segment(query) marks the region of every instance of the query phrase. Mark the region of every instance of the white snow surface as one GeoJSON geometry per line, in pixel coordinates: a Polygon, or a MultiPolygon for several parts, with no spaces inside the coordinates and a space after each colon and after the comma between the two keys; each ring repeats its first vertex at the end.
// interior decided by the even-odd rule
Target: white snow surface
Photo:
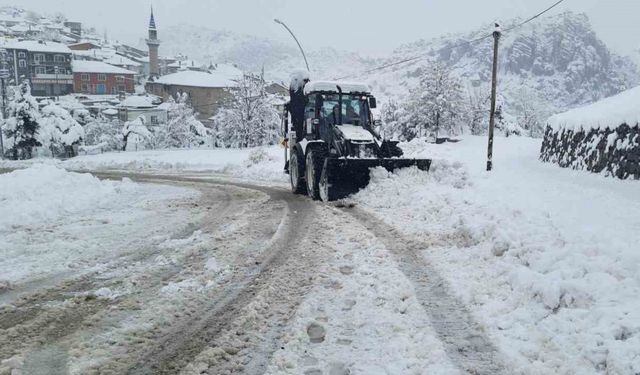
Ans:
{"type": "Polygon", "coordinates": [[[119,181],[102,181],[91,175],[70,172],[52,165],[37,164],[28,168],[0,175],[0,283],[14,283],[35,278],[41,278],[72,272],[80,272],[100,265],[101,259],[118,258],[112,251],[124,251],[126,242],[149,236],[156,230],[156,235],[166,233],[186,219],[178,212],[164,216],[155,207],[164,200],[196,196],[193,191],[172,187],[140,185],[127,180],[119,181]]]}
{"type": "Polygon", "coordinates": [[[337,85],[341,88],[343,93],[370,93],[371,91],[368,85],[364,83],[353,82],[331,81],[311,81],[305,85],[305,94],[324,91],[337,92],[337,85]]]}
{"type": "Polygon", "coordinates": [[[206,72],[186,70],[160,77],[154,82],[165,85],[172,85],[192,87],[217,88],[225,88],[236,87],[237,85],[236,80],[242,77],[227,74],[223,71],[219,72],[214,71],[210,72],[206,72]]]}
{"type": "Polygon", "coordinates": [[[118,103],[118,107],[139,108],[150,108],[154,107],[153,100],[150,96],[134,96],[136,95],[128,97],[119,104],[118,103]]]}
{"type": "Polygon", "coordinates": [[[83,155],[64,161],[49,159],[36,159],[29,161],[0,161],[0,166],[12,168],[29,166],[34,163],[43,163],[54,164],[72,170],[125,170],[171,172],[201,172],[208,171],[222,174],[241,179],[282,184],[288,182],[288,176],[283,173],[284,167],[284,149],[280,146],[270,146],[244,149],[188,149],[150,150],[134,152],[115,152],[93,155],[83,155]]]}
{"type": "Polygon", "coordinates": [[[367,130],[360,126],[346,124],[337,126],[339,130],[343,133],[346,138],[350,140],[361,141],[374,141],[373,135],[367,130]]]}
{"type": "Polygon", "coordinates": [[[27,50],[31,52],[61,53],[66,54],[70,54],[73,52],[64,44],[48,41],[44,41],[42,42],[34,40],[26,40],[22,41],[10,41],[0,47],[7,49],[20,49],[27,50]]]}
{"type": "Polygon", "coordinates": [[[429,174],[408,168],[391,174],[383,170],[375,170],[370,185],[352,199],[376,216],[408,235],[418,237],[425,244],[423,255],[443,276],[477,319],[484,324],[508,362],[514,364],[517,373],[638,374],[640,370],[640,254],[637,250],[640,242],[640,200],[638,181],[618,181],[587,173],[558,168],[538,161],[540,141],[526,138],[497,138],[495,144],[493,173],[485,172],[486,137],[465,137],[461,143],[436,146],[419,141],[403,145],[407,157],[431,157],[435,161],[429,174]]]}
{"type": "Polygon", "coordinates": [[[589,105],[571,110],[551,117],[548,122],[556,131],[564,129],[571,130],[578,130],[582,129],[588,131],[592,129],[614,129],[623,124],[634,126],[640,122],[640,86],[610,97],[589,105]]]}
{"type": "Polygon", "coordinates": [[[95,61],[74,60],[72,63],[74,73],[99,73],[112,74],[135,75],[136,72],[114,66],[103,62],[95,61]]]}

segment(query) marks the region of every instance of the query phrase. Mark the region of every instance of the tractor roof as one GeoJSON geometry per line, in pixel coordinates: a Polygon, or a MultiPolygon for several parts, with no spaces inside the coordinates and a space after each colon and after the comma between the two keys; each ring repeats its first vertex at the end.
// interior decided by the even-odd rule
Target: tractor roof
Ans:
{"type": "Polygon", "coordinates": [[[347,94],[349,93],[370,94],[370,89],[368,85],[364,83],[351,82],[331,81],[311,81],[305,85],[304,92],[306,94],[317,92],[338,92],[338,85],[342,90],[342,92],[347,94]]]}

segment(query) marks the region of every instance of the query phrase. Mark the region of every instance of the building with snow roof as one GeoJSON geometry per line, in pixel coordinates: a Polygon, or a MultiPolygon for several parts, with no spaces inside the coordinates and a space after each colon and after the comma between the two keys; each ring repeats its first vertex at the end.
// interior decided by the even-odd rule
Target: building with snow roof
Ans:
{"type": "Polygon", "coordinates": [[[158,125],[166,123],[168,116],[167,110],[156,105],[153,97],[147,96],[129,96],[118,105],[118,118],[122,121],[134,121],[140,116],[145,117],[145,123],[151,126],[158,125]]]}
{"type": "Polygon", "coordinates": [[[71,93],[73,89],[73,77],[71,64],[72,58],[71,50],[65,45],[60,43],[29,40],[22,41],[10,41],[0,46],[8,51],[8,68],[10,73],[9,84],[20,84],[24,79],[30,82],[33,96],[48,96],[65,95],[71,93]]]}
{"type": "Polygon", "coordinates": [[[148,82],[146,86],[147,92],[167,100],[171,97],[175,98],[177,94],[188,94],[191,103],[194,108],[199,114],[199,119],[206,120],[215,114],[223,103],[230,99],[231,95],[228,91],[229,89],[237,86],[237,80],[242,77],[242,72],[236,69],[235,71],[231,70],[206,72],[186,70],[163,76],[153,81],[148,82]]]}
{"type": "Polygon", "coordinates": [[[103,62],[95,61],[83,61],[77,60],[73,62],[74,90],[77,93],[102,95],[109,94],[113,95],[118,94],[127,93],[131,94],[135,92],[135,76],[137,72],[114,66],[103,62]]]}

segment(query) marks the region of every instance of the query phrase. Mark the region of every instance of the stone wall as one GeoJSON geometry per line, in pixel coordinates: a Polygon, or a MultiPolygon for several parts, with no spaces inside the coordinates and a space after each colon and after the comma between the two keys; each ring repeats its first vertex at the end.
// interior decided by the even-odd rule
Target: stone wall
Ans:
{"type": "Polygon", "coordinates": [[[549,126],[546,130],[540,157],[542,161],[558,164],[562,167],[589,171],[623,179],[640,179],[640,128],[638,124],[631,126],[624,124],[614,129],[592,129],[587,131],[580,129],[575,131],[566,129],[554,130],[549,126]]]}

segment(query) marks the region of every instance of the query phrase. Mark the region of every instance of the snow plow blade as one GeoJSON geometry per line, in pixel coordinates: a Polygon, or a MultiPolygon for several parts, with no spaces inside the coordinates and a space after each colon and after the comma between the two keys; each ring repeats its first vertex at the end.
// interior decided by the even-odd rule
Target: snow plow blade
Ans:
{"type": "Polygon", "coordinates": [[[357,192],[368,185],[370,181],[370,168],[382,167],[391,172],[396,170],[415,166],[422,171],[429,171],[431,164],[431,160],[427,159],[334,159],[330,158],[326,160],[325,169],[329,192],[328,199],[322,199],[331,201],[344,198],[357,192]]]}

